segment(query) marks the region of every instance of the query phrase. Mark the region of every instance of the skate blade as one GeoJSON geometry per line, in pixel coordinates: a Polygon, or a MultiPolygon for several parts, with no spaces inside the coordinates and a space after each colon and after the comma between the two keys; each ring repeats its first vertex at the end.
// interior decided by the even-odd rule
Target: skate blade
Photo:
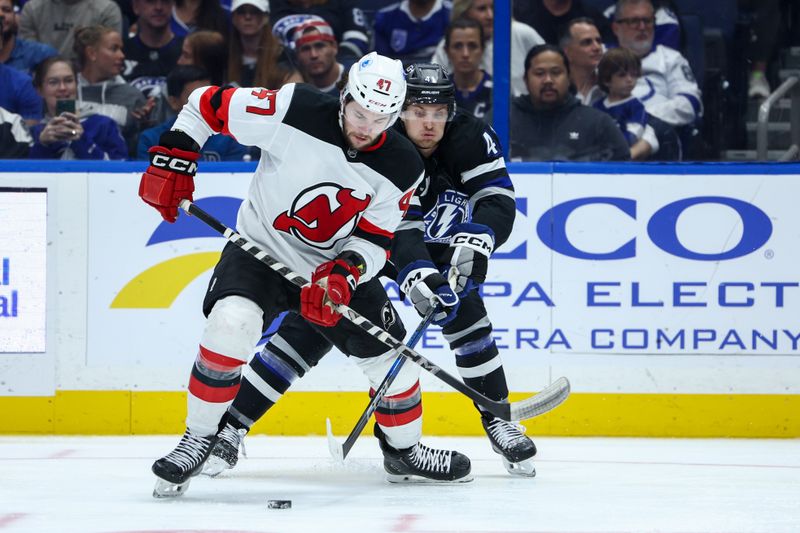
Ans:
{"type": "Polygon", "coordinates": [[[520,462],[514,463],[509,461],[504,457],[501,456],[505,469],[512,475],[520,477],[535,477],[536,473],[535,466],[532,459],[528,459],[520,462]]]}
{"type": "Polygon", "coordinates": [[[181,497],[186,491],[190,483],[190,479],[189,479],[182,483],[178,484],[172,483],[162,479],[158,478],[153,491],[153,497],[159,499],[181,497]]]}
{"type": "Polygon", "coordinates": [[[390,474],[386,473],[386,480],[391,483],[404,484],[453,484],[472,482],[474,478],[472,472],[463,477],[452,480],[440,480],[428,478],[421,476],[406,474],[390,474]]]}
{"type": "Polygon", "coordinates": [[[233,467],[224,460],[218,457],[211,455],[204,465],[201,474],[205,476],[214,478],[226,470],[230,469],[233,467]]]}

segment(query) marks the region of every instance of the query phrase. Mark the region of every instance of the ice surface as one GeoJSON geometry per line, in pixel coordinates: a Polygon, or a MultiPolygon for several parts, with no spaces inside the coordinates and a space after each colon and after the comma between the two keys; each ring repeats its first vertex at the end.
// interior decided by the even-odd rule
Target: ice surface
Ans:
{"type": "Polygon", "coordinates": [[[361,437],[343,465],[329,458],[325,437],[292,438],[255,436],[246,438],[248,458],[240,460],[239,467],[215,479],[195,477],[185,496],[170,501],[151,498],[154,479],[149,466],[178,442],[178,437],[0,437],[0,533],[25,532],[318,532],[402,532],[409,533],[472,532],[679,532],[683,533],[800,532],[800,440],[768,440],[537,438],[536,479],[510,477],[484,438],[424,438],[426,444],[457,449],[472,457],[475,481],[457,485],[395,485],[385,482],[378,445],[372,437],[361,437]],[[267,509],[269,499],[293,500],[291,510],[267,509]]]}

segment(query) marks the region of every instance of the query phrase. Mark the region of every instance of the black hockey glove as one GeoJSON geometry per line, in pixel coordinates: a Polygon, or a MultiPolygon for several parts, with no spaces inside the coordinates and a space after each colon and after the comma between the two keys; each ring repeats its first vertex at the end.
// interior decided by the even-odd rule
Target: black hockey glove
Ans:
{"type": "Polygon", "coordinates": [[[435,325],[444,326],[455,318],[460,302],[458,295],[452,289],[445,278],[437,271],[434,264],[429,261],[415,261],[403,269],[398,275],[397,281],[402,292],[409,297],[417,312],[422,316],[426,316],[434,307],[438,310],[434,312],[432,321],[435,325]]]}

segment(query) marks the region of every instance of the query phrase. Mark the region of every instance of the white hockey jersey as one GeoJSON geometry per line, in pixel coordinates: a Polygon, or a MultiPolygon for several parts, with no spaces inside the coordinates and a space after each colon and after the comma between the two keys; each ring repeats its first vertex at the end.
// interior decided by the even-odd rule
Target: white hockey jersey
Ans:
{"type": "Polygon", "coordinates": [[[322,94],[306,85],[289,84],[277,91],[260,88],[230,88],[206,87],[195,90],[171,129],[183,131],[202,146],[213,133],[223,133],[233,137],[241,144],[262,148],[261,158],[246,197],[238,213],[237,228],[239,232],[295,271],[309,279],[316,266],[347,250],[361,254],[367,266],[360,279],[365,281],[375,276],[385,263],[393,234],[405,213],[410,199],[424,172],[422,160],[411,142],[390,128],[374,145],[365,151],[350,149],[339,125],[337,98],[322,94]]]}
{"type": "Polygon", "coordinates": [[[688,61],[678,52],[663,45],[659,45],[642,59],[642,75],[639,79],[633,93],[645,106],[648,113],[674,126],[691,124],[702,115],[702,96],[688,61]]]}

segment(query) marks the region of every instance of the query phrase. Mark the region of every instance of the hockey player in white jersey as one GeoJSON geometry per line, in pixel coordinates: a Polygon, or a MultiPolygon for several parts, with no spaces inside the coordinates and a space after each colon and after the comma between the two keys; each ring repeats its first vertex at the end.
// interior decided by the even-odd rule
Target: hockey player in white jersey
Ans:
{"type": "MultiPolygon", "coordinates": [[[[499,401],[507,399],[509,393],[500,355],[492,334],[492,326],[479,293],[474,288],[485,280],[490,254],[509,237],[515,217],[514,189],[506,168],[499,140],[491,128],[465,112],[455,111],[455,87],[444,69],[437,64],[414,64],[407,71],[407,93],[402,120],[395,126],[412,140],[425,161],[426,175],[411,201],[406,217],[397,229],[392,247],[391,262],[381,273],[395,279],[422,316],[430,309],[429,293],[446,287],[444,275],[454,269],[460,296],[459,305],[437,316],[436,320],[455,355],[457,367],[466,384],[490,398],[499,401]]],[[[204,474],[213,475],[236,465],[242,439],[256,421],[264,415],[290,386],[277,369],[290,365],[293,378],[302,377],[330,350],[330,344],[294,317],[283,323],[258,356],[252,360],[237,397],[229,408],[228,418],[204,474]],[[263,394],[269,386],[271,395],[263,394]]],[[[536,447],[519,426],[481,411],[481,421],[493,448],[500,455],[508,473],[533,478],[536,447]]],[[[412,406],[405,404],[403,397],[390,397],[379,402],[375,414],[378,425],[386,424],[389,419],[406,416],[412,406]]]]}
{"type": "MultiPolygon", "coordinates": [[[[242,235],[312,282],[299,289],[234,244],[228,242],[214,271],[202,307],[207,320],[189,382],[187,430],[174,450],[152,464],[157,480],[154,497],[180,495],[202,467],[216,441],[222,417],[239,390],[241,371],[266,328],[281,311],[294,311],[343,352],[354,357],[374,388],[378,386],[395,357],[384,345],[336,313],[329,303],[349,305],[374,323],[382,324],[396,339],[405,333],[376,275],[385,265],[392,238],[423,175],[423,165],[413,145],[390,127],[397,119],[404,101],[406,87],[401,62],[370,53],[352,66],[339,100],[320,94],[308,86],[291,84],[280,89],[203,87],[193,92],[171,130],[162,135],[159,145],[150,149],[151,164],[142,176],[139,195],[168,221],[176,220],[179,201],[192,198],[199,149],[213,133],[228,134],[242,144],[261,147],[261,159],[238,215],[237,228],[242,235]]],[[[420,443],[422,410],[417,365],[405,365],[389,392],[411,407],[409,413],[380,428],[386,466],[396,474],[469,481],[470,460],[459,452],[432,449],[420,443]]],[[[431,305],[453,306],[458,299],[451,293],[430,293],[431,305]]],[[[291,368],[281,367],[281,378],[291,380],[291,368]]]]}

